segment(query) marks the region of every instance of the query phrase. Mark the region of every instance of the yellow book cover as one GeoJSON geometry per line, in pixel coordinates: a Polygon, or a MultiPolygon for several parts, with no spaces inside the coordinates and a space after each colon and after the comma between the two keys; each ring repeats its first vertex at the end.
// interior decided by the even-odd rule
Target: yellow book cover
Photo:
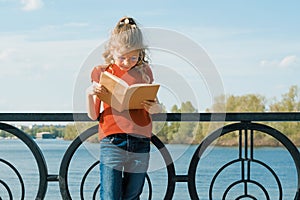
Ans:
{"type": "Polygon", "coordinates": [[[148,100],[152,101],[156,98],[158,90],[160,86],[159,84],[143,84],[145,83],[138,84],[134,84],[129,86],[125,81],[114,75],[108,72],[101,73],[99,84],[100,84],[106,87],[110,94],[106,95],[98,96],[102,101],[108,104],[121,113],[123,110],[134,109],[143,109],[142,103],[144,100],[148,100]]]}

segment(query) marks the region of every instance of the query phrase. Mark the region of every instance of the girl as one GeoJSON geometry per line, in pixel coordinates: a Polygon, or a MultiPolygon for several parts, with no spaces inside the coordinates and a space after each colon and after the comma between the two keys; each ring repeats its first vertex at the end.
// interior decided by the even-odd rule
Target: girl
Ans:
{"type": "Polygon", "coordinates": [[[103,102],[103,111],[100,116],[100,106],[101,100],[97,97],[103,95],[108,95],[108,91],[105,87],[98,84],[102,72],[107,71],[119,77],[128,83],[129,85],[137,83],[153,83],[153,75],[151,69],[146,60],[146,48],[143,42],[143,38],[142,33],[133,18],[127,17],[123,17],[117,24],[113,30],[103,54],[106,64],[103,66],[98,66],[94,68],[91,74],[92,81],[94,84],[87,89],[87,102],[88,116],[93,120],[99,119],[100,158],[100,199],[105,200],[138,200],[142,192],[149,160],[150,143],[150,139],[152,131],[152,124],[150,114],[161,112],[161,107],[157,100],[143,102],[144,109],[127,110],[122,112],[117,111],[107,104],[103,102]]]}

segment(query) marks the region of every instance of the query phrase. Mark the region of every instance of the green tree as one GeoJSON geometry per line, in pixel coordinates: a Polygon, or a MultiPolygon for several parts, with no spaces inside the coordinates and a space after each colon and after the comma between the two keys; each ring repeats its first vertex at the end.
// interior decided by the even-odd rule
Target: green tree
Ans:
{"type": "MultiPolygon", "coordinates": [[[[277,112],[291,112],[300,111],[300,98],[299,93],[300,95],[300,90],[298,86],[294,85],[290,87],[288,92],[282,95],[282,97],[281,101],[277,101],[273,102],[270,106],[270,111],[277,112]]],[[[300,138],[299,134],[300,130],[300,122],[278,122],[276,123],[270,123],[272,127],[273,127],[279,130],[290,138],[295,144],[299,146],[300,144],[300,138]]]]}
{"type": "Polygon", "coordinates": [[[227,112],[261,112],[265,111],[265,104],[266,102],[265,97],[261,96],[262,95],[249,94],[248,95],[244,95],[240,96],[229,95],[226,99],[226,105],[225,107],[227,112]]]}
{"type": "MultiPolygon", "coordinates": [[[[66,126],[64,130],[64,139],[67,140],[74,140],[76,137],[89,128],[95,125],[97,125],[97,122],[77,122],[75,123],[71,123],[67,125],[66,126]]],[[[94,134],[96,135],[89,140],[93,141],[97,140],[98,136],[98,134],[94,134]]]]}
{"type": "Polygon", "coordinates": [[[300,98],[299,93],[300,95],[300,90],[298,86],[294,85],[290,87],[288,92],[282,95],[282,100],[277,102],[276,101],[270,105],[270,111],[274,111],[289,112],[300,111],[300,98]]]}
{"type": "Polygon", "coordinates": [[[67,140],[72,140],[76,138],[78,134],[75,124],[71,123],[73,124],[70,124],[66,125],[66,126],[64,130],[64,139],[67,140]]]}
{"type": "Polygon", "coordinates": [[[207,112],[225,112],[225,107],[226,105],[225,100],[226,102],[226,97],[225,95],[221,95],[219,96],[218,96],[214,98],[214,102],[211,108],[207,108],[206,111],[207,112]]]}
{"type": "Polygon", "coordinates": [[[11,136],[11,134],[3,130],[0,130],[0,137],[4,137],[3,138],[11,136]]]}
{"type": "Polygon", "coordinates": [[[153,122],[153,133],[164,143],[168,143],[168,137],[169,127],[169,123],[167,122],[153,122]]]}
{"type": "MultiPolygon", "coordinates": [[[[171,143],[192,143],[195,139],[195,134],[198,132],[194,130],[199,127],[197,127],[198,122],[172,122],[168,130],[168,141],[171,143]]],[[[172,108],[172,112],[177,113],[194,113],[198,111],[194,108],[194,107],[190,101],[185,102],[181,103],[181,107],[179,109],[175,104],[172,108]]]]}
{"type": "MultiPolygon", "coordinates": [[[[220,111],[217,109],[223,109],[224,107],[226,112],[264,112],[266,109],[266,101],[265,97],[260,95],[254,94],[247,94],[245,95],[240,96],[230,95],[226,96],[222,95],[222,96],[216,98],[215,101],[216,103],[212,106],[212,110],[216,111],[220,111]]],[[[237,132],[236,132],[220,137],[222,138],[218,140],[217,144],[228,145],[236,145],[237,143],[237,132]]],[[[208,134],[220,127],[224,126],[227,123],[223,122],[213,122],[211,123],[203,123],[203,131],[207,133],[208,134]]]]}

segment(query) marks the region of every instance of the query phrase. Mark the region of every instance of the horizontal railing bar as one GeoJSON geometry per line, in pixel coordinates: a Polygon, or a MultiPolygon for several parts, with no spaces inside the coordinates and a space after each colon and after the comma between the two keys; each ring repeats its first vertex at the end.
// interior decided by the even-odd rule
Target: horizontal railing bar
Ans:
{"type": "Polygon", "coordinates": [[[59,175],[55,175],[51,174],[53,175],[48,175],[47,177],[47,181],[52,182],[58,182],[59,180],[59,175]]]}
{"type": "Polygon", "coordinates": [[[82,121],[91,121],[88,117],[86,113],[38,113],[0,113],[0,121],[5,121],[24,122],[30,122],[34,121],[39,122],[70,122],[75,120],[82,121]]]}
{"type": "Polygon", "coordinates": [[[188,175],[177,175],[172,179],[176,182],[188,182],[189,180],[189,179],[188,175]]]}
{"type": "MultiPolygon", "coordinates": [[[[153,121],[180,121],[209,122],[207,121],[215,122],[232,121],[230,122],[237,121],[300,121],[300,112],[244,112],[246,113],[241,112],[237,113],[164,113],[156,114],[152,115],[153,121]]],[[[15,122],[58,122],[91,121],[88,117],[86,113],[0,113],[0,121],[15,122]]]]}

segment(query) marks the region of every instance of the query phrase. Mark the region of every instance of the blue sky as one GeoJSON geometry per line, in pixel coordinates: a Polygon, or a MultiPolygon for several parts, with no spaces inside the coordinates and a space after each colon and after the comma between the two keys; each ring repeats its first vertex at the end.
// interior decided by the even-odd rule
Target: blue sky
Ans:
{"type": "MultiPolygon", "coordinates": [[[[300,7],[300,1],[273,1],[269,0],[239,1],[169,1],[103,1],[89,0],[83,1],[75,0],[0,0],[0,71],[0,87],[1,91],[0,106],[1,112],[74,112],[73,102],[78,83],[78,77],[82,70],[82,65],[93,50],[107,39],[109,32],[120,18],[126,15],[134,17],[144,27],[151,27],[172,30],[189,38],[203,48],[213,63],[221,78],[223,89],[225,94],[241,95],[246,94],[260,94],[270,99],[275,98],[280,99],[282,94],[286,93],[291,85],[300,85],[299,73],[300,67],[300,28],[299,23],[300,15],[298,11],[300,7]]],[[[185,69],[185,79],[192,79],[191,87],[197,94],[193,101],[197,103],[200,111],[210,106],[211,102],[210,91],[203,91],[198,88],[205,88],[203,82],[197,82],[197,76],[193,77],[188,68],[177,66],[173,68],[180,73],[185,69]]],[[[152,62],[157,63],[175,65],[174,59],[163,56],[162,52],[159,57],[154,55],[152,62]]],[[[167,96],[161,95],[160,100],[166,104],[172,104],[167,96]]],[[[156,76],[163,77],[167,74],[156,74],[156,76]]],[[[84,110],[81,106],[80,111],[84,110]]]]}

